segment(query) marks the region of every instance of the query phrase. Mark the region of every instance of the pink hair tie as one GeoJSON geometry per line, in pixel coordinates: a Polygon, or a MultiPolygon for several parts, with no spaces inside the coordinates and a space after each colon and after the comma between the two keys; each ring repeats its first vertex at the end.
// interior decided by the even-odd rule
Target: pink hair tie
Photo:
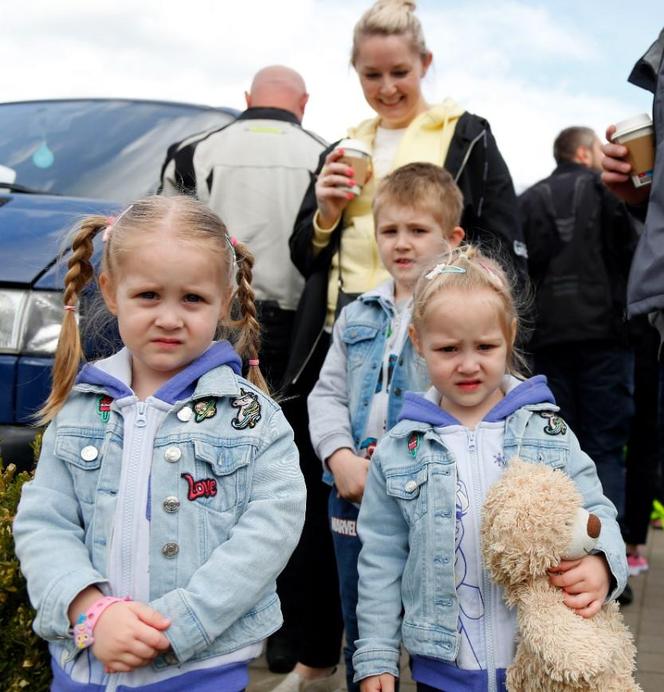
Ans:
{"type": "Polygon", "coordinates": [[[113,226],[129,212],[130,212],[134,205],[130,204],[127,208],[122,211],[118,216],[110,216],[106,217],[106,226],[103,232],[102,237],[102,242],[107,242],[110,238],[111,233],[113,226]]]}
{"type": "Polygon", "coordinates": [[[247,362],[250,367],[257,367],[259,364],[259,359],[249,359],[247,362]]]}
{"type": "Polygon", "coordinates": [[[112,227],[116,220],[116,217],[110,216],[106,218],[106,226],[103,231],[102,236],[102,240],[104,243],[108,242],[111,233],[112,227]]]}
{"type": "Polygon", "coordinates": [[[76,312],[78,308],[76,305],[65,305],[64,308],[65,312],[66,311],[76,312]]]}
{"type": "Polygon", "coordinates": [[[490,276],[493,281],[494,285],[499,285],[502,289],[503,282],[499,274],[489,265],[483,262],[478,260],[478,265],[484,269],[490,276]]]}
{"type": "Polygon", "coordinates": [[[232,246],[235,247],[237,246],[238,242],[237,238],[234,236],[229,236],[229,239],[232,246]]]}

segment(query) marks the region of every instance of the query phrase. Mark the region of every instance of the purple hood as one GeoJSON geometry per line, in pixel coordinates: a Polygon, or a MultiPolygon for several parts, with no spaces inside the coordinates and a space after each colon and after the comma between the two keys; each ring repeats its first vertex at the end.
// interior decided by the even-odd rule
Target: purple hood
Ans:
{"type": "MultiPolygon", "coordinates": [[[[522,382],[510,388],[506,395],[486,415],[483,420],[487,422],[495,422],[503,420],[520,408],[527,405],[546,403],[555,404],[555,399],[547,384],[546,376],[537,375],[522,382]]],[[[399,417],[399,421],[404,419],[431,424],[436,427],[461,424],[458,420],[442,409],[438,405],[419,394],[407,392],[404,398],[404,404],[399,417]]]]}

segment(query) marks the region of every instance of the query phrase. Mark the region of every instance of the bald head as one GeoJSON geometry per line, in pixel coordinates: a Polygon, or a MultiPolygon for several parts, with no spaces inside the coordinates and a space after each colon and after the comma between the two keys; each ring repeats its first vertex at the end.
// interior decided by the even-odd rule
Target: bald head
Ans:
{"type": "Polygon", "coordinates": [[[247,107],[269,107],[285,109],[295,114],[298,120],[302,120],[308,96],[303,78],[294,70],[284,66],[275,65],[263,68],[256,73],[253,79],[250,92],[245,92],[247,107]]]}

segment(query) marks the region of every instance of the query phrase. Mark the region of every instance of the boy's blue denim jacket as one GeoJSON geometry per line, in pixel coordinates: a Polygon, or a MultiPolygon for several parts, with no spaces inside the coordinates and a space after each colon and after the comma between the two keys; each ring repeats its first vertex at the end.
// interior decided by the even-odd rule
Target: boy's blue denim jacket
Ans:
{"type": "MultiPolygon", "coordinates": [[[[359,561],[359,602],[357,612],[360,637],[353,660],[357,680],[385,672],[398,677],[401,641],[411,655],[455,662],[459,645],[458,619],[459,609],[455,588],[455,509],[456,475],[455,461],[446,448],[436,426],[428,422],[403,419],[379,443],[373,456],[358,521],[358,533],[363,543],[359,561]]],[[[612,574],[610,599],[614,599],[624,588],[627,576],[624,546],[616,519],[615,507],[604,496],[593,462],[580,448],[577,438],[567,426],[555,434],[545,433],[547,420],[539,412],[557,412],[557,407],[549,402],[522,406],[506,417],[503,442],[504,458],[518,457],[564,470],[574,481],[583,497],[585,508],[601,517],[602,529],[597,549],[605,555],[612,574]]],[[[488,612],[492,605],[484,604],[488,612]]]]}
{"type": "MultiPolygon", "coordinates": [[[[358,453],[365,432],[372,400],[383,363],[388,326],[394,314],[394,282],[390,279],[372,291],[365,293],[343,309],[334,327],[332,342],[316,384],[308,399],[311,440],[318,457],[324,462],[336,449],[349,448],[358,453]]],[[[407,339],[394,369],[390,385],[387,421],[388,430],[396,424],[406,390],[421,391],[429,387],[429,377],[425,362],[414,350],[411,341],[407,339]]],[[[326,469],[323,480],[331,484],[333,480],[332,474],[326,469]]]]}
{"type": "MultiPolygon", "coordinates": [[[[186,396],[171,402],[155,401],[165,416],[154,434],[148,492],[141,505],[149,519],[149,605],[173,621],[165,632],[173,652],[156,658],[155,668],[222,655],[260,641],[279,628],[282,619],[274,582],[298,542],[303,523],[306,493],[291,430],[278,405],[224,364],[206,372],[192,383],[186,396]]],[[[93,584],[108,592],[108,556],[121,473],[124,432],[117,391],[89,382],[76,384],[67,402],[45,432],[34,480],[25,485],[14,525],[15,548],[27,581],[30,598],[37,611],[33,629],[51,644],[52,653],[63,662],[77,654],[69,631],[68,608],[78,593],[93,584]]],[[[124,405],[141,406],[131,392],[124,405]]]]}

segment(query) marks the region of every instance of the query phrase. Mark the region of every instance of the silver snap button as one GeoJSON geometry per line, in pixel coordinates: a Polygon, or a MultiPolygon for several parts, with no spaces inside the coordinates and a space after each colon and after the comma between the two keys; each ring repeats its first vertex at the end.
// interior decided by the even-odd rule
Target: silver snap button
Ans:
{"type": "Polygon", "coordinates": [[[171,651],[169,651],[164,654],[163,658],[164,662],[168,664],[169,665],[174,665],[178,663],[178,661],[177,656],[171,651]]]}
{"type": "Polygon", "coordinates": [[[177,543],[167,543],[163,545],[161,550],[162,554],[167,558],[172,558],[176,556],[179,551],[179,547],[177,543]]]}
{"type": "Polygon", "coordinates": [[[97,458],[99,453],[97,448],[93,445],[89,445],[82,448],[80,454],[81,458],[85,461],[92,461],[97,458]]]}
{"type": "Polygon", "coordinates": [[[190,421],[193,416],[193,412],[191,408],[186,406],[179,410],[177,414],[177,418],[182,422],[186,422],[190,421]]]}
{"type": "Polygon", "coordinates": [[[174,496],[169,496],[164,499],[163,504],[163,508],[165,512],[172,513],[177,512],[179,509],[181,504],[178,498],[174,496]]]}
{"type": "Polygon", "coordinates": [[[406,492],[411,493],[415,491],[417,487],[417,484],[415,480],[410,480],[405,484],[404,488],[406,492]]]}
{"type": "Polygon", "coordinates": [[[164,456],[167,462],[175,462],[179,461],[182,455],[182,451],[177,447],[170,447],[165,450],[164,456]]]}

